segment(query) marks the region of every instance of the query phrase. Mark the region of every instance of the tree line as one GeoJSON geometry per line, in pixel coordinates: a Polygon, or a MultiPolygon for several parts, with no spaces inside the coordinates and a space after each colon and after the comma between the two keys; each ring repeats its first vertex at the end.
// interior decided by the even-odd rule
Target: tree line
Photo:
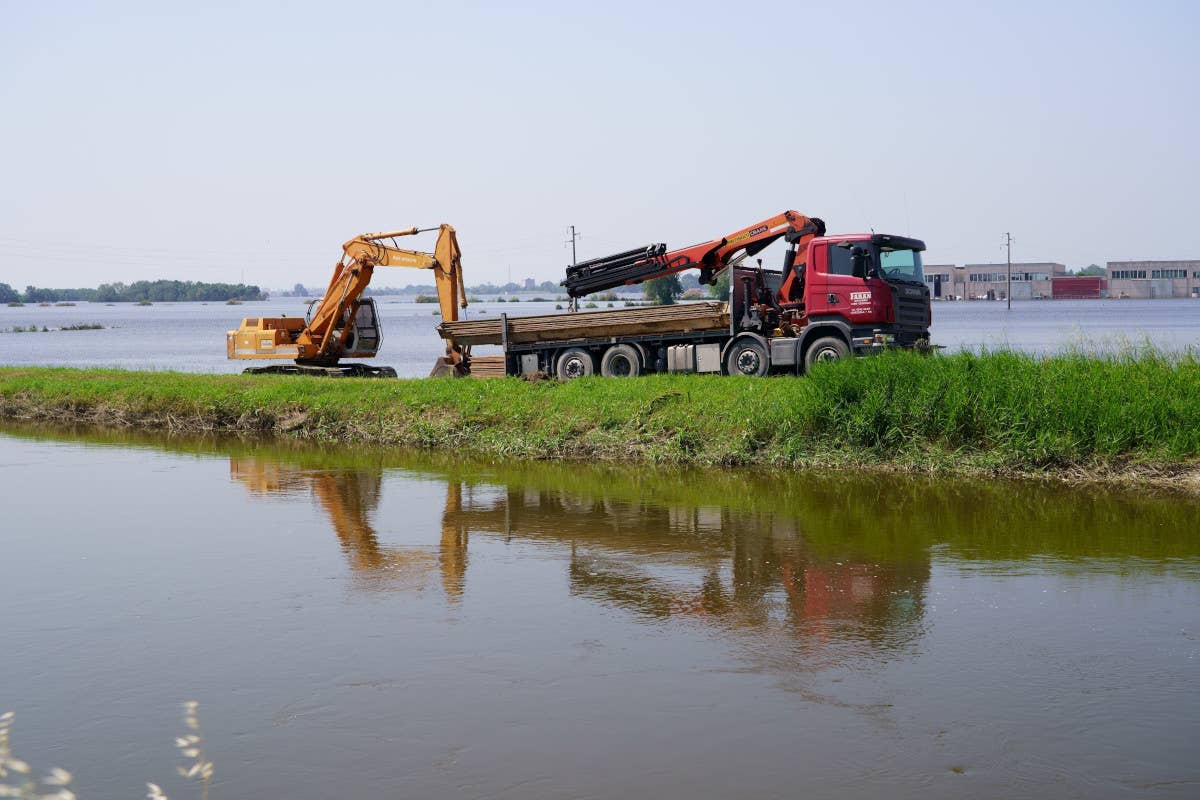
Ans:
{"type": "Polygon", "coordinates": [[[27,286],[22,294],[5,283],[0,283],[0,303],[12,303],[16,302],[33,303],[74,301],[97,302],[174,302],[244,300],[266,300],[268,295],[255,285],[166,280],[140,281],[129,284],[119,282],[102,284],[97,288],[56,289],[27,286]]]}

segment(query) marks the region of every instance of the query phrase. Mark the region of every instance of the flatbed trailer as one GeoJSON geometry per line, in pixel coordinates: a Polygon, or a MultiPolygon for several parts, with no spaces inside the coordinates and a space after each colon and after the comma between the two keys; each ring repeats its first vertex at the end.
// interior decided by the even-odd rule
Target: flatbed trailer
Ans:
{"type": "Polygon", "coordinates": [[[711,301],[706,302],[612,310],[529,316],[510,316],[503,314],[496,318],[465,320],[442,324],[439,329],[441,333],[464,345],[531,345],[541,343],[616,337],[637,336],[703,330],[726,330],[729,326],[728,303],[711,301]]]}
{"type": "Polygon", "coordinates": [[[635,376],[643,372],[668,370],[667,362],[657,363],[659,354],[665,358],[668,347],[684,344],[699,345],[718,343],[728,340],[730,327],[729,303],[713,301],[663,306],[515,317],[502,314],[495,318],[459,321],[441,324],[439,332],[462,346],[501,345],[503,356],[470,357],[469,375],[478,376],[552,374],[564,379],[599,373],[608,377],[635,376]]]}

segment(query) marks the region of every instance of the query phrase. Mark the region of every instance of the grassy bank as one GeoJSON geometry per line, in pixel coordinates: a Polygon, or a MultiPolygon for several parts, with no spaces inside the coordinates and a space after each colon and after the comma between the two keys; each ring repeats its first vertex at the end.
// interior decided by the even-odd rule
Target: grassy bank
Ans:
{"type": "Polygon", "coordinates": [[[225,376],[38,368],[0,368],[0,417],[191,431],[244,431],[331,442],[366,442],[525,458],[560,458],[700,464],[802,466],[872,466],[940,472],[1161,477],[1195,482],[1200,458],[1200,362],[1194,356],[1168,357],[1152,353],[1106,358],[1072,355],[1041,359],[1010,353],[929,357],[899,354],[822,366],[806,379],[739,379],[710,376],[653,376],[630,381],[590,379],[567,383],[508,380],[338,380],[259,376],[225,376]]]}

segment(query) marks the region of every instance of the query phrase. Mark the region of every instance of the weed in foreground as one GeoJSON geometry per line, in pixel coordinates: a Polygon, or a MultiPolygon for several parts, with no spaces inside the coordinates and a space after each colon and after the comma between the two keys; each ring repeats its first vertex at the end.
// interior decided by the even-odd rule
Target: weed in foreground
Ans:
{"type": "MultiPolygon", "coordinates": [[[[14,757],[11,748],[11,731],[15,716],[14,712],[8,711],[0,715],[0,798],[16,798],[20,800],[74,800],[78,796],[69,788],[73,778],[71,773],[61,768],[54,768],[41,778],[35,777],[31,765],[14,757]]],[[[188,701],[183,704],[185,726],[189,731],[175,740],[176,746],[188,763],[178,768],[179,774],[186,779],[199,781],[201,800],[207,800],[214,771],[213,763],[205,758],[197,701],[188,701]]],[[[156,783],[147,783],[147,799],[152,800],[170,800],[162,788],[156,783]]]]}

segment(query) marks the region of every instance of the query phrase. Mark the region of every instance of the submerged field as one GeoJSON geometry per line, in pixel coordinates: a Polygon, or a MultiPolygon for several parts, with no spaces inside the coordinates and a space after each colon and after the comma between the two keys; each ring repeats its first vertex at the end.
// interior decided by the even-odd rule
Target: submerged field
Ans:
{"type": "Polygon", "coordinates": [[[583,379],[569,383],[504,380],[353,380],[34,368],[0,368],[0,416],[11,419],[94,424],[194,432],[244,432],[332,442],[358,442],[539,459],[581,459],[693,464],[828,467],[865,466],[949,473],[1073,476],[1079,478],[1156,480],[1200,491],[1200,361],[1192,354],[1170,357],[1150,352],[1110,357],[1067,355],[1044,358],[1003,352],[922,357],[903,353],[820,366],[807,378],[742,379],[711,376],[653,376],[630,380],[583,379]]]}

